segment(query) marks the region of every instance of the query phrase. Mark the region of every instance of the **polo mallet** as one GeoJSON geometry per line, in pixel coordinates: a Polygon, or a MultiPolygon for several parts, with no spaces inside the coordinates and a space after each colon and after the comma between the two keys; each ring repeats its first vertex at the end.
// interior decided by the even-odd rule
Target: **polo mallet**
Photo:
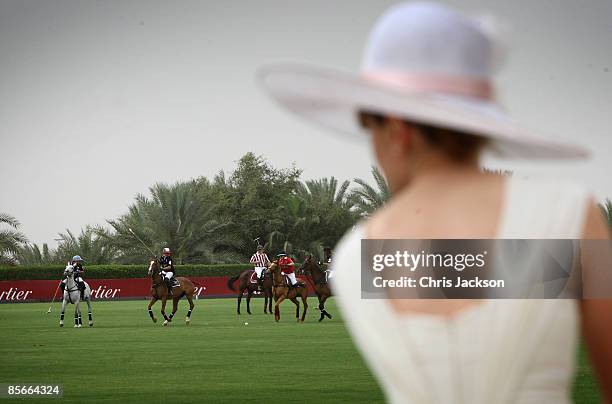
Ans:
{"type": "Polygon", "coordinates": [[[154,257],[158,256],[153,252],[151,248],[144,243],[135,233],[132,229],[128,227],[129,232],[152,254],[153,258],[154,257]]]}
{"type": "Polygon", "coordinates": [[[57,292],[59,289],[61,282],[59,282],[57,287],[53,296],[50,306],[47,311],[46,313],[48,314],[51,313],[52,304],[54,303],[57,293],[57,292]]]}

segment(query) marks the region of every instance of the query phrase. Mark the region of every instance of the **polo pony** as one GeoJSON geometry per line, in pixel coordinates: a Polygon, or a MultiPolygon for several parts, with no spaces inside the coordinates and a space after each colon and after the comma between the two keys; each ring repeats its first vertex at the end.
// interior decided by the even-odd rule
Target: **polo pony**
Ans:
{"type": "Polygon", "coordinates": [[[165,312],[166,303],[169,296],[167,285],[163,278],[157,259],[152,259],[148,269],[148,274],[151,278],[151,292],[152,298],[148,306],[148,313],[155,324],[157,320],[153,313],[152,308],[153,304],[158,300],[162,301],[161,313],[165,320],[163,324],[165,326],[171,322],[177,310],[179,301],[183,296],[188,300],[190,307],[186,316],[186,325],[190,325],[190,318],[194,307],[193,298],[195,288],[191,280],[184,277],[176,277],[179,284],[172,289],[172,297],[173,307],[171,315],[167,316],[165,312]]]}
{"type": "Polygon", "coordinates": [[[305,284],[300,282],[294,287],[290,287],[288,284],[289,280],[282,273],[277,261],[273,261],[267,270],[272,274],[273,280],[273,296],[275,300],[274,315],[277,322],[280,320],[280,304],[286,299],[291,300],[296,306],[296,318],[298,322],[304,322],[308,306],[307,302],[308,290],[305,284]],[[300,308],[300,304],[296,297],[301,297],[304,306],[301,318],[299,314],[300,308]]]}
{"type": "Polygon", "coordinates": [[[325,310],[324,303],[332,295],[332,291],[328,282],[329,281],[325,271],[322,269],[312,255],[309,255],[298,269],[298,273],[308,276],[312,282],[315,292],[317,295],[319,303],[320,317],[319,321],[322,321],[326,317],[330,319],[333,317],[325,310]]]}
{"type": "MultiPolygon", "coordinates": [[[[74,279],[74,267],[71,265],[67,265],[65,269],[64,276],[66,277],[66,281],[61,310],[60,323],[60,327],[63,327],[64,323],[64,317],[66,304],[70,303],[75,305],[75,323],[74,327],[78,328],[82,327],[82,320],[80,308],[81,295],[76,282],[74,279]]],[[[88,306],[89,326],[92,327],[93,323],[91,299],[91,289],[87,282],[85,282],[84,299],[88,306]]]]}
{"type": "MultiPolygon", "coordinates": [[[[258,285],[254,269],[250,269],[244,271],[239,274],[228,279],[227,284],[228,288],[235,292],[234,283],[238,281],[238,291],[237,314],[241,314],[240,309],[242,297],[244,292],[247,291],[247,313],[251,315],[250,306],[250,301],[253,293],[258,290],[258,285]]],[[[264,313],[268,313],[272,314],[272,289],[273,285],[271,273],[267,269],[263,275],[263,280],[262,284],[264,296],[264,313]]]]}

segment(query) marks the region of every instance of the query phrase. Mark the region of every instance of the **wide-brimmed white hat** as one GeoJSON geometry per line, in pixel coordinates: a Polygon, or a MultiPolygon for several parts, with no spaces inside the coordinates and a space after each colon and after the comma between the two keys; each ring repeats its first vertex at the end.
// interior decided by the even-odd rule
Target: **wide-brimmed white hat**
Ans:
{"type": "Polygon", "coordinates": [[[358,123],[357,114],[362,110],[400,117],[410,121],[457,130],[491,138],[490,147],[501,156],[527,158],[585,158],[590,152],[580,145],[566,143],[525,128],[512,121],[495,101],[492,78],[495,68],[497,44],[478,21],[437,3],[410,3],[394,5],[379,18],[370,34],[363,58],[360,76],[315,66],[291,63],[267,65],[259,70],[258,75],[264,87],[279,103],[300,116],[346,134],[361,134],[363,130],[358,123]]]}

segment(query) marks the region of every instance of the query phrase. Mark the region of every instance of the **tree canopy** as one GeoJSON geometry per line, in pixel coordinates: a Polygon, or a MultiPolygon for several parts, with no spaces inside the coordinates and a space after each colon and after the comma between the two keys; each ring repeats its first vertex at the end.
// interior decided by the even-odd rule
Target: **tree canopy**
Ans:
{"type": "Polygon", "coordinates": [[[77,237],[69,229],[60,234],[58,247],[51,251],[45,243],[42,247],[29,243],[24,237],[11,254],[15,262],[27,264],[63,263],[78,253],[89,263],[140,263],[160,254],[163,247],[171,248],[176,262],[186,264],[232,263],[247,262],[258,243],[264,244],[268,253],[275,254],[282,249],[302,259],[307,253],[322,257],[323,246],[333,247],[347,230],[363,217],[382,205],[389,195],[384,178],[373,168],[376,189],[363,180],[355,179],[360,188],[351,189],[351,181],[341,181],[333,177],[305,180],[300,179],[302,171],[294,166],[283,169],[274,168],[264,157],[247,152],[238,162],[235,169],[227,174],[221,171],[211,179],[204,177],[169,184],[159,183],[152,185],[146,195],[137,195],[125,213],[116,218],[108,219],[106,225],[84,226],[77,237]]]}

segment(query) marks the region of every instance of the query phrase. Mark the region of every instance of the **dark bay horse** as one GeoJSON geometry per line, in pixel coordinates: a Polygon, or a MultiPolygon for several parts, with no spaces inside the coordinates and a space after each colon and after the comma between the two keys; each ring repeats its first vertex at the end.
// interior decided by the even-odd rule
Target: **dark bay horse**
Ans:
{"type": "MultiPolygon", "coordinates": [[[[240,310],[242,297],[244,292],[247,291],[247,313],[252,314],[250,310],[250,301],[253,293],[259,289],[256,280],[255,270],[251,269],[243,271],[239,274],[228,279],[227,285],[232,291],[236,291],[234,284],[237,280],[239,281],[238,292],[237,314],[241,314],[240,310]],[[251,281],[255,278],[255,282],[251,281]]],[[[264,304],[264,313],[268,313],[272,314],[272,289],[273,285],[271,273],[266,270],[263,279],[263,291],[265,299],[264,304]]]]}
{"type": "Polygon", "coordinates": [[[324,303],[332,294],[331,289],[326,279],[325,271],[322,269],[312,255],[309,255],[298,269],[298,273],[308,275],[313,285],[319,301],[320,318],[319,321],[321,321],[326,317],[330,319],[333,317],[325,310],[324,303]]]}
{"type": "Polygon", "coordinates": [[[268,271],[272,274],[273,280],[273,295],[276,303],[275,304],[274,315],[277,322],[280,320],[280,312],[279,305],[286,299],[291,300],[296,306],[296,318],[298,322],[304,322],[308,306],[307,301],[308,291],[307,286],[300,282],[297,287],[290,287],[287,285],[288,279],[282,274],[277,261],[273,261],[270,265],[268,271]],[[299,308],[300,304],[296,297],[301,297],[304,306],[301,320],[299,314],[299,308]]]}
{"type": "Polygon", "coordinates": [[[162,276],[157,259],[150,260],[148,273],[152,281],[151,292],[152,298],[148,306],[148,311],[153,322],[158,322],[151,309],[154,303],[158,300],[162,301],[161,313],[165,320],[163,324],[165,326],[170,323],[177,310],[179,300],[185,296],[189,303],[190,307],[187,313],[186,320],[186,325],[190,325],[190,317],[194,307],[193,296],[195,288],[191,280],[184,277],[179,277],[175,278],[179,281],[180,286],[174,287],[172,293],[173,311],[168,317],[165,313],[166,302],[169,296],[167,286],[162,276]]]}

